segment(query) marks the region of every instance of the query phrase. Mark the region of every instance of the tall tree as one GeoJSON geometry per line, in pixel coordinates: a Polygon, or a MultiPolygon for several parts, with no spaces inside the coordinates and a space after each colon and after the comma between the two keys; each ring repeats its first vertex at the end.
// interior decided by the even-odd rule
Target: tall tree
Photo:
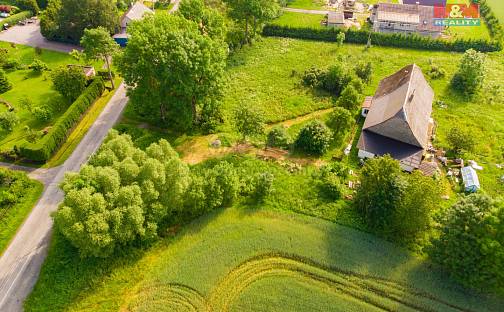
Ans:
{"type": "Polygon", "coordinates": [[[51,0],[46,10],[41,18],[41,31],[44,36],[49,39],[58,41],[69,42],[78,44],[86,29],[90,29],[100,27],[104,27],[109,33],[113,33],[119,22],[118,13],[117,9],[113,1],[105,0],[51,0]]]}
{"type": "Polygon", "coordinates": [[[470,49],[465,52],[460,62],[458,72],[454,76],[451,83],[452,83],[453,88],[467,95],[471,96],[481,89],[486,75],[485,63],[486,59],[486,54],[470,49]]]}
{"type": "Polygon", "coordinates": [[[1,67],[0,69],[0,94],[4,93],[12,89],[12,85],[9,81],[5,72],[1,67]]]}
{"type": "Polygon", "coordinates": [[[279,14],[280,8],[279,2],[276,0],[225,0],[230,9],[230,17],[244,24],[245,40],[250,42],[250,27],[252,27],[253,34],[254,36],[259,25],[275,18],[279,14]]]}
{"type": "Polygon", "coordinates": [[[110,61],[111,61],[112,57],[118,50],[119,46],[112,38],[109,33],[104,27],[99,27],[94,29],[84,29],[84,35],[80,42],[84,50],[83,52],[86,58],[92,60],[96,60],[101,59],[105,61],[108,71],[110,80],[113,88],[115,89],[115,85],[112,73],[110,61]]]}
{"type": "Polygon", "coordinates": [[[130,38],[122,56],[117,59],[117,65],[129,88],[128,92],[135,108],[140,114],[155,121],[181,129],[189,129],[198,119],[198,111],[206,102],[220,97],[227,52],[226,46],[224,42],[201,33],[197,23],[178,16],[161,14],[147,17],[141,21],[132,23],[129,27],[130,38]]]}

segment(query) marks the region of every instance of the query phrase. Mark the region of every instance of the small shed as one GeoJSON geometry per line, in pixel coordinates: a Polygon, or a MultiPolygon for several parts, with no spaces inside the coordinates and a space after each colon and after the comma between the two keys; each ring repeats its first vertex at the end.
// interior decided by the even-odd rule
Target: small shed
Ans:
{"type": "Polygon", "coordinates": [[[327,16],[327,26],[330,27],[344,27],[345,23],[343,22],[345,21],[343,12],[329,12],[327,16]]]}
{"type": "Polygon", "coordinates": [[[468,166],[461,169],[461,173],[464,185],[464,188],[465,192],[469,192],[472,193],[477,192],[480,188],[480,184],[477,173],[471,166],[468,166]]]}
{"type": "Polygon", "coordinates": [[[372,101],[373,97],[371,96],[367,96],[362,104],[362,108],[361,115],[364,117],[366,117],[368,114],[372,104],[372,101]]]}

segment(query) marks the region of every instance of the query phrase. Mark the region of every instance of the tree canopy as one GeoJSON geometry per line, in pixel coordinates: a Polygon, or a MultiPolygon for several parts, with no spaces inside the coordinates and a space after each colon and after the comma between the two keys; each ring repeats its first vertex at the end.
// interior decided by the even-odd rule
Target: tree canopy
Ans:
{"type": "Polygon", "coordinates": [[[222,82],[227,54],[227,49],[223,40],[214,38],[202,33],[198,24],[179,15],[160,14],[146,17],[142,21],[131,23],[128,29],[130,38],[122,56],[117,59],[117,65],[129,88],[128,93],[131,99],[131,104],[139,114],[159,124],[185,130],[193,126],[198,120],[199,111],[206,103],[220,98],[222,82]]]}
{"type": "Polygon", "coordinates": [[[80,172],[67,174],[61,188],[65,193],[64,201],[54,216],[56,228],[79,250],[82,256],[106,257],[113,253],[118,246],[125,245],[137,240],[148,240],[157,236],[158,224],[183,207],[183,195],[189,184],[189,168],[179,159],[177,154],[166,141],[162,140],[149,146],[145,152],[135,147],[130,137],[113,131],[98,152],[80,172]]]}
{"type": "Polygon", "coordinates": [[[454,76],[452,80],[452,86],[457,90],[469,96],[473,95],[480,90],[483,84],[486,74],[485,64],[486,60],[486,54],[471,49],[466,51],[460,62],[458,71],[454,76]]]}
{"type": "Polygon", "coordinates": [[[109,34],[114,32],[119,23],[119,15],[113,1],[105,0],[51,0],[41,17],[41,31],[43,36],[51,40],[74,43],[78,44],[86,29],[92,29],[100,26],[107,30],[109,34]]]}

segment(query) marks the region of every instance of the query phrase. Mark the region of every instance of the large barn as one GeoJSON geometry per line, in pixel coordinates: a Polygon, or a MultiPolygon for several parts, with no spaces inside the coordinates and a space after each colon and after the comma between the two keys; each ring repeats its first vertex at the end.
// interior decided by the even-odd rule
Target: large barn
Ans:
{"type": "Polygon", "coordinates": [[[422,161],[424,150],[428,148],[432,126],[431,112],[434,92],[426,80],[420,68],[413,64],[403,68],[399,71],[381,81],[371,103],[357,146],[359,150],[359,158],[371,158],[388,154],[399,161],[403,169],[410,172],[419,168],[422,161]]]}

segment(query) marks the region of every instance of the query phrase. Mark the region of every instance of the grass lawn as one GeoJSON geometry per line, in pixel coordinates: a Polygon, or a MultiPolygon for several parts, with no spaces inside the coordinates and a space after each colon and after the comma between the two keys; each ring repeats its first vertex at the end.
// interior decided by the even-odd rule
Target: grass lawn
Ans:
{"type": "MultiPolygon", "coordinates": [[[[50,72],[44,72],[38,75],[27,69],[12,71],[7,72],[7,76],[14,88],[0,95],[0,97],[12,104],[15,109],[20,120],[19,124],[15,126],[12,132],[0,131],[0,150],[6,150],[10,149],[24,138],[26,134],[24,130],[25,126],[29,126],[33,130],[40,130],[52,124],[60,115],[64,113],[65,109],[69,104],[65,100],[58,92],[52,89],[52,82],[50,76],[50,72]],[[51,120],[47,122],[38,121],[31,113],[19,107],[19,102],[24,96],[33,101],[34,106],[54,106],[53,103],[59,103],[60,109],[55,111],[51,120]]],[[[7,48],[9,51],[9,57],[17,59],[23,65],[27,66],[31,64],[34,59],[39,59],[48,65],[49,69],[54,69],[60,66],[79,63],[67,54],[47,50],[43,50],[41,55],[37,55],[34,48],[26,46],[18,45],[13,46],[4,42],[0,42],[0,48],[7,48]]],[[[0,110],[7,110],[2,106],[0,110]]]]}
{"type": "Polygon", "coordinates": [[[326,7],[327,1],[325,0],[288,0],[287,3],[287,7],[293,8],[306,9],[314,10],[325,9],[326,7]]]}
{"type": "Polygon", "coordinates": [[[30,180],[30,186],[24,189],[25,193],[18,203],[4,211],[0,211],[0,256],[8,245],[11,240],[16,234],[17,230],[24,221],[38,200],[43,190],[43,185],[39,182],[34,180],[30,180]]]}
{"type": "Polygon", "coordinates": [[[36,286],[25,304],[25,311],[210,311],[352,311],[405,310],[413,309],[454,311],[458,308],[463,310],[496,311],[503,303],[495,299],[485,298],[459,288],[427,262],[373,236],[322,220],[285,213],[241,208],[232,208],[207,215],[184,228],[177,235],[164,239],[146,251],[136,250],[125,253],[123,257],[107,260],[80,260],[75,250],[66,246],[57,234],[36,286]]]}
{"type": "Polygon", "coordinates": [[[486,0],[486,1],[491,8],[494,13],[498,19],[499,19],[500,23],[504,25],[504,2],[501,0],[486,0]]]}
{"type": "Polygon", "coordinates": [[[272,24],[283,26],[300,27],[321,28],[326,26],[321,26],[321,21],[325,19],[324,15],[310,14],[297,13],[291,12],[284,12],[281,16],[273,21],[272,24]]]}

